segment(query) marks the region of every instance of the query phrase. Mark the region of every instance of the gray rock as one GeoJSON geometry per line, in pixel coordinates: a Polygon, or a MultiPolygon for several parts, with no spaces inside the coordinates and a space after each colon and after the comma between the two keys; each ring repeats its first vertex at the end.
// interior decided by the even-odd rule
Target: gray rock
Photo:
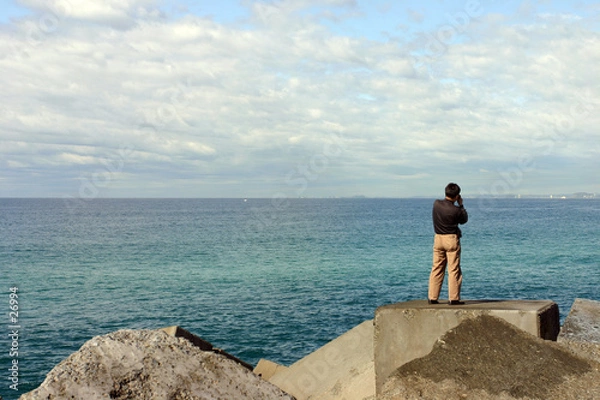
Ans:
{"type": "Polygon", "coordinates": [[[600,302],[586,299],[575,299],[570,311],[562,327],[559,335],[557,341],[568,348],[577,355],[600,363],[600,302]]]}
{"type": "Polygon", "coordinates": [[[575,299],[571,309],[561,329],[558,340],[565,340],[600,344],[600,301],[589,300],[585,299],[575,299]]]}
{"type": "Polygon", "coordinates": [[[95,337],[84,344],[81,348],[59,364],[49,373],[40,387],[21,396],[19,400],[82,399],[90,400],[101,399],[147,399],[192,400],[225,399],[294,399],[273,385],[261,379],[242,365],[220,354],[202,350],[183,338],[171,336],[161,330],[120,330],[107,335],[95,337]]]}

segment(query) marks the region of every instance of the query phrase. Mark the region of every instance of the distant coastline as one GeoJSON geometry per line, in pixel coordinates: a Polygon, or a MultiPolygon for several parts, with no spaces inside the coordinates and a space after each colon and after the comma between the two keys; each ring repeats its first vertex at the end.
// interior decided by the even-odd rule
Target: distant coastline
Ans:
{"type": "Polygon", "coordinates": [[[581,192],[569,194],[511,194],[491,196],[492,195],[482,196],[471,196],[471,198],[502,198],[525,199],[595,199],[600,198],[600,196],[595,193],[581,192]]]}
{"type": "MultiPolygon", "coordinates": [[[[222,200],[226,199],[231,200],[241,200],[245,202],[249,200],[272,199],[269,197],[251,197],[247,196],[243,197],[99,197],[91,199],[68,198],[52,196],[46,197],[34,197],[0,196],[0,199],[55,199],[68,201],[71,200],[75,201],[108,200],[112,199],[125,200],[165,200],[169,199],[178,200],[203,199],[222,200]]],[[[466,199],[600,199],[600,193],[586,192],[577,192],[569,194],[525,194],[511,193],[495,195],[486,194],[484,195],[470,195],[466,194],[462,197],[466,199]]],[[[281,200],[304,199],[434,199],[438,197],[433,195],[425,195],[401,197],[393,196],[370,196],[359,194],[360,195],[340,196],[309,196],[277,198],[281,200]]]]}
{"type": "MultiPolygon", "coordinates": [[[[465,195],[464,198],[469,198],[473,199],[482,198],[507,199],[600,199],[600,194],[589,192],[575,192],[577,193],[565,194],[526,194],[510,193],[499,195],[465,195]]],[[[350,196],[330,197],[333,198],[339,198],[343,199],[346,198],[359,199],[396,198],[400,197],[376,197],[378,196],[371,197],[363,195],[356,195],[354,196],[350,196]]],[[[405,199],[426,199],[435,198],[435,196],[410,196],[405,199]]]]}

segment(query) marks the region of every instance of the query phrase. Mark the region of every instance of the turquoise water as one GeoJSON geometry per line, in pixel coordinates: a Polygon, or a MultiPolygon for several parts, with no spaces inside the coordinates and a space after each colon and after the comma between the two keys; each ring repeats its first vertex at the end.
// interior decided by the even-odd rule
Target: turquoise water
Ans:
{"type": "MultiPolygon", "coordinates": [[[[366,319],[371,319],[378,305],[426,297],[432,245],[431,208],[433,199],[285,199],[281,204],[263,199],[98,199],[92,201],[52,199],[0,199],[0,284],[3,325],[0,346],[1,395],[8,400],[37,387],[51,368],[94,336],[125,328],[157,328],[177,324],[254,365],[261,357],[288,365],[366,319]],[[10,287],[18,287],[19,357],[10,356],[9,292],[10,287]],[[10,390],[10,369],[12,360],[19,359],[19,391],[10,390]]],[[[463,229],[463,299],[548,299],[558,302],[563,320],[576,297],[600,300],[600,200],[516,199],[466,200],[470,219],[463,229]]]]}

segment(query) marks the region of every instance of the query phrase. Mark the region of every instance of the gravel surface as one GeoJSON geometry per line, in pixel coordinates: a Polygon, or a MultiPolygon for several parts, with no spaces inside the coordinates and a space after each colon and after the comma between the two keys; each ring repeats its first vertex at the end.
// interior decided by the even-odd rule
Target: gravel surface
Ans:
{"type": "Polygon", "coordinates": [[[576,350],[555,342],[545,341],[520,330],[500,319],[488,316],[483,316],[467,320],[440,338],[429,355],[405,364],[394,373],[384,387],[384,394],[377,400],[432,399],[464,399],[483,400],[534,399],[538,400],[555,399],[567,400],[600,399],[600,364],[592,357],[582,357],[576,350]]]}

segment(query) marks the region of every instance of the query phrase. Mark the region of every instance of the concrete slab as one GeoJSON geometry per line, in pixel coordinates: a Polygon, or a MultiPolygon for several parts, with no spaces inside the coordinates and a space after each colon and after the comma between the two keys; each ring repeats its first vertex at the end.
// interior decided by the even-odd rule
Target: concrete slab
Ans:
{"type": "Polygon", "coordinates": [[[275,375],[288,369],[288,367],[276,363],[269,360],[264,359],[260,359],[253,371],[257,375],[263,379],[268,381],[275,375]]]}
{"type": "Polygon", "coordinates": [[[273,375],[269,381],[291,395],[295,396],[297,400],[317,400],[333,399],[360,400],[375,394],[375,384],[373,362],[373,321],[369,320],[362,323],[293,364],[287,369],[273,375]]]}
{"type": "Polygon", "coordinates": [[[374,363],[371,361],[361,369],[358,368],[351,370],[351,374],[337,381],[333,387],[327,390],[309,398],[316,400],[375,400],[375,382],[374,363]]]}
{"type": "Polygon", "coordinates": [[[563,340],[592,343],[596,343],[600,344],[600,301],[577,298],[574,302],[569,313],[564,322],[559,335],[559,341],[563,340]]]}
{"type": "Polygon", "coordinates": [[[381,306],[375,311],[374,328],[374,357],[376,381],[376,392],[379,394],[387,378],[398,368],[411,360],[425,356],[430,353],[437,340],[448,331],[459,325],[463,320],[483,315],[488,315],[500,318],[533,335],[548,340],[556,340],[559,330],[559,312],[557,303],[547,300],[534,301],[506,300],[481,300],[465,301],[466,305],[452,306],[445,304],[429,305],[425,299],[381,306]]]}

